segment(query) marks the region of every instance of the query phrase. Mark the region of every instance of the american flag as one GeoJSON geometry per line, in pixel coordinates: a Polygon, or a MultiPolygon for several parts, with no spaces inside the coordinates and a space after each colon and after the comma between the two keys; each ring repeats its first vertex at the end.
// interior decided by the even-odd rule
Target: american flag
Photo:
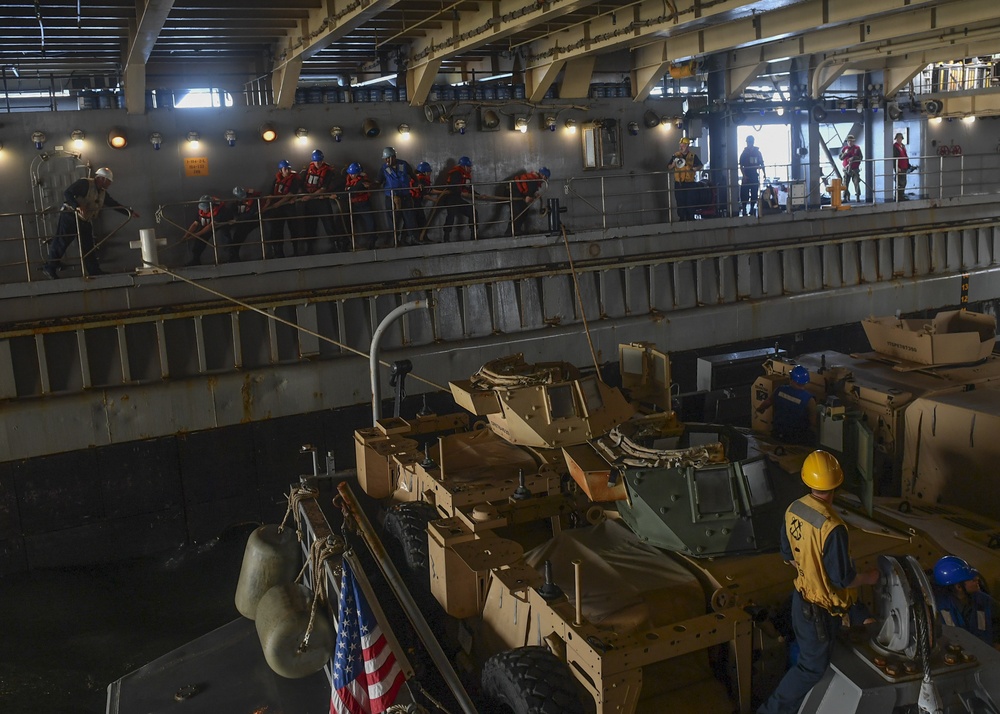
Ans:
{"type": "Polygon", "coordinates": [[[357,582],[348,562],[344,560],[343,575],[339,607],[339,622],[334,661],[333,687],[330,714],[379,714],[392,705],[405,679],[393,653],[357,582]]]}

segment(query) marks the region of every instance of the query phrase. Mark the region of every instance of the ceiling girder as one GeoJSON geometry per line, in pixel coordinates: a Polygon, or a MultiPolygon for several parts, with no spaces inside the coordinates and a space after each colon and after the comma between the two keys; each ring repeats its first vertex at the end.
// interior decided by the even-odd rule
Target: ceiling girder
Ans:
{"type": "MultiPolygon", "coordinates": [[[[559,93],[560,98],[587,98],[595,64],[597,59],[595,55],[579,58],[566,62],[559,93]]],[[[547,89],[541,90],[540,95],[536,99],[540,86],[532,92],[531,101],[540,101],[547,89]]],[[[560,63],[556,63],[553,67],[562,65],[560,63]]],[[[533,78],[535,73],[529,73],[533,78]]]]}
{"type": "Polygon", "coordinates": [[[173,0],[149,0],[137,3],[137,18],[135,23],[130,21],[128,42],[123,64],[124,68],[123,77],[126,111],[130,114],[143,114],[145,110],[145,67],[173,5],[173,0]]]}
{"type": "Polygon", "coordinates": [[[372,0],[367,3],[341,3],[341,9],[336,10],[336,3],[331,0],[326,0],[321,7],[310,9],[308,18],[301,21],[301,32],[289,39],[288,47],[275,47],[276,64],[273,71],[272,84],[275,105],[281,108],[290,108],[294,103],[294,94],[304,60],[314,55],[390,8],[398,4],[402,0],[372,0]]]}
{"type": "MultiPolygon", "coordinates": [[[[445,60],[488,43],[495,43],[517,32],[561,17],[592,5],[596,0],[550,0],[544,3],[526,3],[522,0],[492,0],[475,11],[461,13],[456,21],[451,22],[410,44],[409,72],[435,60],[438,66],[445,60]]],[[[424,94],[410,95],[410,104],[415,105],[423,104],[432,84],[428,84],[424,94]]],[[[540,79],[552,75],[544,70],[536,76],[540,79]]]]}
{"type": "Polygon", "coordinates": [[[666,41],[657,41],[638,48],[632,53],[631,82],[633,89],[635,101],[643,101],[648,97],[651,90],[661,79],[669,67],[670,63],[667,52],[666,41]]]}

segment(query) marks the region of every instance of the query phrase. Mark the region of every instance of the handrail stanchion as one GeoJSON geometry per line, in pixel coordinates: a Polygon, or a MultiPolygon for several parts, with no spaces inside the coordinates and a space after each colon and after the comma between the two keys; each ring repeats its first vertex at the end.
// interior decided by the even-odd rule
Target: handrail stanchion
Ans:
{"type": "Polygon", "coordinates": [[[19,221],[21,232],[23,250],[26,272],[26,278],[27,282],[32,282],[31,271],[31,266],[30,255],[28,247],[28,238],[25,230],[24,221],[24,213],[19,216],[19,221]]]}

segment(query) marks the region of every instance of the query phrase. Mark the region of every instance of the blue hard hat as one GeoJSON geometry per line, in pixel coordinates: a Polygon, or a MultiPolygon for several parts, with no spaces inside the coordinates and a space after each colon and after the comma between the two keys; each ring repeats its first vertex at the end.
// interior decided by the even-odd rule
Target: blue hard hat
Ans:
{"type": "Polygon", "coordinates": [[[937,585],[942,586],[947,586],[963,582],[974,579],[978,577],[978,572],[969,565],[964,559],[951,555],[947,555],[938,560],[934,567],[934,579],[937,585]]]}
{"type": "Polygon", "coordinates": [[[431,166],[427,161],[422,161],[417,164],[416,170],[420,173],[429,173],[431,170],[431,166]]]}
{"type": "Polygon", "coordinates": [[[550,178],[551,174],[550,170],[546,167],[542,167],[541,169],[540,167],[539,173],[546,179],[550,178]]]}
{"type": "Polygon", "coordinates": [[[287,168],[291,169],[291,163],[287,160],[282,160],[278,162],[278,166],[279,170],[282,169],[287,168]]]}
{"type": "Polygon", "coordinates": [[[233,190],[233,195],[237,198],[241,200],[245,200],[247,196],[247,192],[245,188],[241,187],[235,187],[233,190]]]}
{"type": "Polygon", "coordinates": [[[362,168],[361,164],[357,162],[353,162],[348,166],[347,171],[348,174],[354,175],[358,174],[362,172],[362,168]]]}
{"type": "Polygon", "coordinates": [[[467,156],[463,156],[458,159],[458,165],[465,167],[471,167],[472,165],[471,159],[467,156]]]}
{"type": "Polygon", "coordinates": [[[793,382],[800,385],[808,384],[810,380],[810,376],[808,371],[805,367],[798,365],[791,370],[790,377],[793,382]]]}
{"type": "Polygon", "coordinates": [[[312,153],[311,157],[312,161],[316,162],[320,162],[324,160],[324,154],[321,150],[317,149],[312,153]]]}
{"type": "Polygon", "coordinates": [[[213,197],[210,195],[202,195],[199,200],[198,209],[205,212],[211,210],[213,202],[213,197]]]}

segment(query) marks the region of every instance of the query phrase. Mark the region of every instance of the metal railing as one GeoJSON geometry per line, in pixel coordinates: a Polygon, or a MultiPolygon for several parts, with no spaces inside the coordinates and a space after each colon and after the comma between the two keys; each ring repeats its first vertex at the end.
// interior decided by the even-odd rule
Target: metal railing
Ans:
{"type": "MultiPolygon", "coordinates": [[[[569,231],[613,231],[634,226],[650,230],[682,220],[677,199],[689,209],[687,218],[699,220],[739,215],[751,207],[741,202],[739,169],[723,172],[705,169],[687,197],[675,187],[671,172],[624,173],[593,175],[550,181],[537,200],[527,205],[511,182],[470,184],[460,197],[446,193],[443,185],[430,186],[414,205],[392,211],[383,190],[372,189],[369,203],[351,201],[347,193],[333,194],[320,199],[298,196],[287,211],[272,210],[267,197],[255,200],[253,209],[240,220],[212,221],[205,234],[194,238],[189,230],[198,207],[192,202],[165,204],[156,210],[157,236],[167,240],[159,255],[160,264],[177,269],[197,264],[218,265],[236,261],[275,260],[322,253],[375,251],[372,260],[384,259],[386,251],[415,245],[558,233],[563,222],[569,231]],[[302,210],[318,199],[323,205],[302,210]]],[[[942,145],[936,155],[909,157],[913,170],[907,172],[903,199],[933,199],[996,193],[1000,188],[1000,153],[964,154],[958,146],[942,145]]],[[[40,227],[56,225],[52,214],[0,214],[0,284],[40,281],[53,235],[39,235],[40,227]]],[[[830,203],[829,181],[843,174],[840,167],[808,182],[772,178],[789,176],[789,166],[765,165],[753,194],[773,187],[778,211],[814,209],[830,203]]],[[[108,210],[93,228],[104,272],[132,272],[141,265],[139,251],[127,246],[136,236],[108,210]]],[[[853,206],[896,201],[898,173],[891,157],[863,161],[860,172],[861,200],[851,185],[853,206]]],[[[73,240],[62,261],[66,275],[86,275],[78,239],[73,240]]]]}

